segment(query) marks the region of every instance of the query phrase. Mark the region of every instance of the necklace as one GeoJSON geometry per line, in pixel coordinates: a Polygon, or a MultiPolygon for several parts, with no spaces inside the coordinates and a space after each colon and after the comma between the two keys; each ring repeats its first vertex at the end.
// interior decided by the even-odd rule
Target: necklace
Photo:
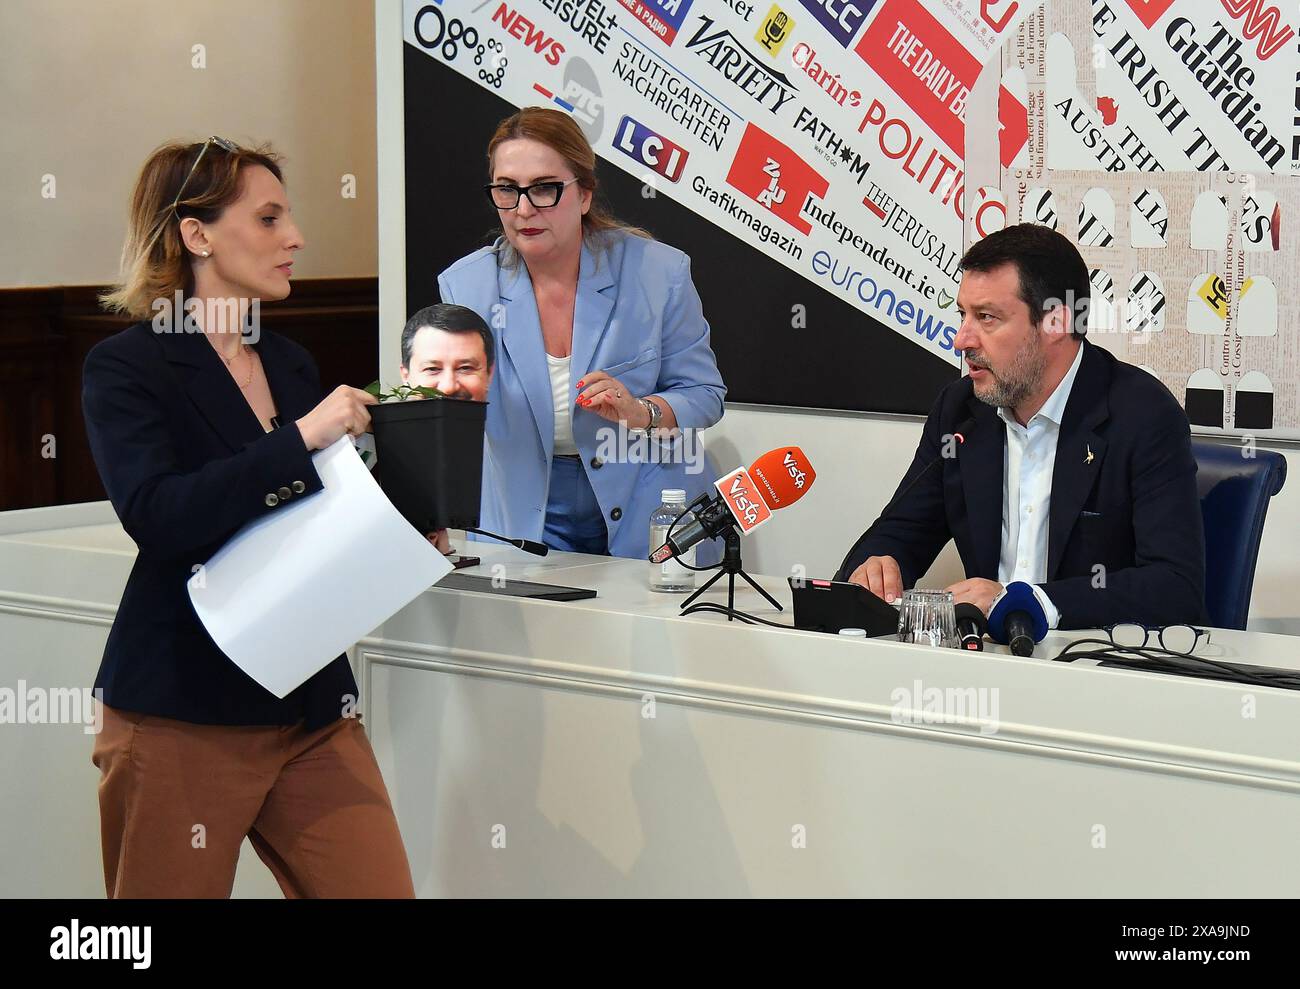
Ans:
{"type": "MultiPolygon", "coordinates": [[[[254,368],[254,360],[251,353],[251,349],[245,344],[241,344],[240,349],[240,353],[244,353],[247,357],[248,361],[248,375],[244,382],[240,384],[241,390],[245,389],[251,384],[254,368]]],[[[228,368],[234,376],[232,365],[235,357],[227,358],[222,355],[222,358],[228,368]]]]}

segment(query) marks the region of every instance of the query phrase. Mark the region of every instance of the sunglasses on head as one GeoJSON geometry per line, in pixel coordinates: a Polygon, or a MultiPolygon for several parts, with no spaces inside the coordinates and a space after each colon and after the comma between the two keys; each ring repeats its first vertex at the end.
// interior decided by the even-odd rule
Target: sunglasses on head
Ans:
{"type": "Polygon", "coordinates": [[[187,186],[207,151],[210,146],[215,145],[219,148],[231,154],[239,152],[238,146],[229,140],[216,136],[212,136],[205,141],[196,158],[180,187],[171,208],[173,212],[178,209],[187,186]]]}

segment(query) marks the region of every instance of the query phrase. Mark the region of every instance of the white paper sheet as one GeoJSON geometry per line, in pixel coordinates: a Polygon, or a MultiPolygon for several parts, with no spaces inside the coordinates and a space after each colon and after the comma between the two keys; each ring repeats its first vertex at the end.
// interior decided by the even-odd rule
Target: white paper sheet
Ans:
{"type": "Polygon", "coordinates": [[[220,649],[253,679],[277,696],[282,698],[452,570],[447,560],[400,515],[368,472],[348,436],[312,456],[325,490],[284,506],[239,530],[188,582],[190,598],[201,621],[220,649]]]}

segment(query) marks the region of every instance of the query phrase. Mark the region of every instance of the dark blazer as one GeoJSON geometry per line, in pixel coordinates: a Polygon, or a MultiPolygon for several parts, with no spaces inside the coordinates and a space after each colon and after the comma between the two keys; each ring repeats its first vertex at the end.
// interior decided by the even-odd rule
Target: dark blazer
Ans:
{"type": "MultiPolygon", "coordinates": [[[[1129,620],[1153,625],[1204,621],[1204,538],[1187,417],[1172,395],[1156,377],[1085,341],[1083,355],[1061,422],[1051,488],[1046,592],[1060,612],[1060,628],[1092,628],[1129,620]]],[[[844,581],[870,555],[891,555],[898,561],[904,587],[912,587],[950,538],[955,540],[967,576],[997,580],[1001,541],[1005,424],[993,408],[975,398],[969,377],[963,377],[943,390],[927,418],[916,454],[899,491],[937,457],[942,460],[919,481],[887,517],[857,541],[844,560],[836,578],[844,581]],[[961,429],[971,419],[955,458],[941,459],[943,437],[961,429]]]]}
{"type": "Polygon", "coordinates": [[[83,407],[92,454],[118,517],[139,550],[112,627],[95,684],[110,707],[204,724],[285,725],[304,720],[311,729],[340,718],[346,698],[358,695],[348,660],[342,655],[282,700],[258,685],[221,652],[201,626],[189,600],[186,584],[196,566],[205,563],[242,525],[323,488],[295,422],[322,399],[317,369],[306,349],[267,331],[256,345],[282,426],[266,434],[214,347],[199,333],[158,333],[144,321],[96,345],[86,359],[83,380],[83,407]]]}

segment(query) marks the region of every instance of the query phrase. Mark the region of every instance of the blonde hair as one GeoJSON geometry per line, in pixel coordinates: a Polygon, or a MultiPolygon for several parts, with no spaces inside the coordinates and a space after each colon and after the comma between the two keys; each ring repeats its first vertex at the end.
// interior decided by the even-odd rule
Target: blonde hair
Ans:
{"type": "MultiPolygon", "coordinates": [[[[506,141],[523,138],[538,141],[556,151],[571,169],[580,187],[592,193],[592,199],[587,212],[582,218],[583,236],[590,246],[600,248],[610,233],[619,232],[646,238],[653,237],[647,230],[618,221],[598,197],[598,184],[595,172],[596,154],[573,117],[562,111],[538,107],[525,107],[503,120],[498,126],[487,147],[489,177],[491,181],[495,151],[506,141]]],[[[518,263],[518,254],[504,237],[498,250],[503,266],[510,267],[518,263]]]]}
{"type": "Polygon", "coordinates": [[[136,182],[129,214],[127,235],[122,252],[120,282],[99,297],[106,309],[144,319],[155,313],[159,301],[170,311],[177,290],[187,297],[192,293],[194,282],[192,264],[180,232],[180,220],[192,216],[205,223],[217,222],[225,208],[240,198],[242,169],[260,164],[282,181],[278,155],[265,145],[250,149],[237,146],[233,153],[212,142],[191,175],[205,142],[186,144],[172,142],[159,147],[147,159],[136,182]],[[183,185],[185,197],[176,202],[183,185]]]}

